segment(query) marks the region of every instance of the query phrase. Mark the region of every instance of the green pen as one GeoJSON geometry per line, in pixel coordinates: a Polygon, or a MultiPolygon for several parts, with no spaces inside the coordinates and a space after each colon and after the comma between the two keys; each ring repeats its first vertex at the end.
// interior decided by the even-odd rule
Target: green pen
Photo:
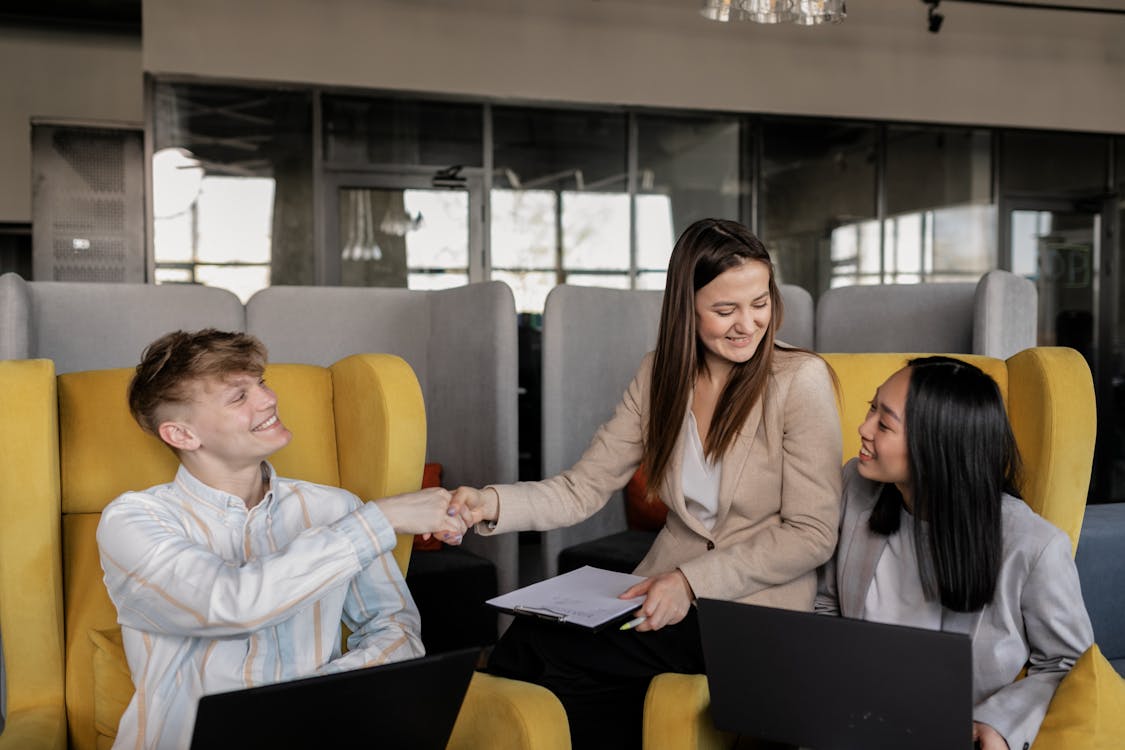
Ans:
{"type": "Polygon", "coordinates": [[[620,626],[620,630],[624,631],[632,629],[644,622],[647,618],[647,616],[641,615],[627,622],[620,626]]]}

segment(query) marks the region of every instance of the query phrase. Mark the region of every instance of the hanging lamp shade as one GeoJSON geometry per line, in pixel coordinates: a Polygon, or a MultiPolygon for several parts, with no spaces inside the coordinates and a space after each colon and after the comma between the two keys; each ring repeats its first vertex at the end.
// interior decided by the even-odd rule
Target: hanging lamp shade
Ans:
{"type": "Polygon", "coordinates": [[[722,22],[728,22],[734,20],[738,20],[739,12],[736,0],[704,0],[700,13],[705,17],[711,20],[722,22]]]}
{"type": "Polygon", "coordinates": [[[739,0],[739,4],[743,18],[760,23],[780,23],[794,20],[792,0],[739,0]]]}
{"type": "Polygon", "coordinates": [[[846,16],[846,0],[704,0],[700,13],[711,20],[723,22],[746,20],[767,24],[789,22],[809,26],[827,23],[840,23],[846,16]]]}
{"type": "Polygon", "coordinates": [[[846,16],[846,5],[844,0],[793,0],[793,22],[802,25],[815,25],[825,23],[840,23],[846,16]]]}

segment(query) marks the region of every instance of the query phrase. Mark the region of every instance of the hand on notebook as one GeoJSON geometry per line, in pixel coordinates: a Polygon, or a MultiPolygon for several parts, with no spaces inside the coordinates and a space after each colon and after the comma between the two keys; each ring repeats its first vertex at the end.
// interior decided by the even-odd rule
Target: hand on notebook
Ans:
{"type": "Polygon", "coordinates": [[[678,568],[671,572],[649,578],[627,589],[619,598],[629,599],[647,595],[645,602],[636,612],[636,616],[646,616],[646,620],[633,629],[641,632],[658,630],[665,626],[678,623],[688,614],[693,598],[693,593],[687,579],[678,568]]]}
{"type": "Polygon", "coordinates": [[[973,734],[974,746],[984,750],[1009,750],[1008,744],[1001,734],[989,725],[979,722],[973,722],[973,734]]]}
{"type": "Polygon", "coordinates": [[[460,543],[466,527],[454,507],[450,505],[451,493],[441,488],[428,488],[416,492],[383,498],[375,501],[397,533],[421,534],[428,539],[432,534],[445,543],[455,545],[460,543]]]}

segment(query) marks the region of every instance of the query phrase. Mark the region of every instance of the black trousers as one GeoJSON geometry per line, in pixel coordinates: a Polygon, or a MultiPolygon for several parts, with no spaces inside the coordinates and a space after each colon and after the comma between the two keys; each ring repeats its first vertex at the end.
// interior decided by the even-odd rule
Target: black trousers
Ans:
{"type": "Polygon", "coordinates": [[[615,750],[641,748],[644,700],[651,677],[664,672],[703,673],[704,665],[696,612],[693,607],[682,622],[654,632],[621,631],[613,626],[597,633],[560,624],[519,616],[493,649],[487,671],[497,675],[536,683],[553,691],[566,709],[573,746],[574,750],[615,750]]]}

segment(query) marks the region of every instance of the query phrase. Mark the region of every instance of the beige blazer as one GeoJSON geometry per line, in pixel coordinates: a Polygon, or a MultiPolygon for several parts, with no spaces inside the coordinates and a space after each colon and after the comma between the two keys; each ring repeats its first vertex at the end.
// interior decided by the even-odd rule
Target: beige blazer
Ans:
{"type": "MultiPolygon", "coordinates": [[[[763,398],[754,408],[722,462],[718,514],[710,531],[688,511],[682,488],[682,467],[688,415],[676,426],[680,433],[670,470],[657,492],[670,510],[665,526],[635,572],[648,577],[680,568],[697,596],[811,611],[816,591],[816,568],[832,556],[837,536],[840,502],[841,437],[833,384],[827,365],[816,356],[782,347],[775,352],[773,371],[763,398]]],[[[582,457],[571,469],[547,480],[495,486],[500,498],[498,521],[487,534],[530,529],[546,530],[578,523],[602,508],[614,492],[625,485],[639,465],[648,413],[653,354],[647,354],[612,418],[599,429],[582,457]]]]}

